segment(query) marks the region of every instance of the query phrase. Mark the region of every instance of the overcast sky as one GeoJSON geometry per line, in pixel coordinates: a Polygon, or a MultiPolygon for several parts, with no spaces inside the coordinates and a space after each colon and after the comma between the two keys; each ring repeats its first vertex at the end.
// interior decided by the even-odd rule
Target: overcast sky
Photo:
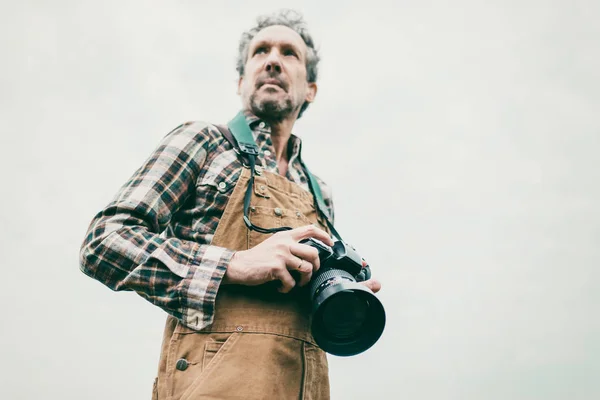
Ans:
{"type": "Polygon", "coordinates": [[[594,0],[382,1],[296,1],[5,1],[0,8],[0,96],[2,191],[0,214],[0,241],[2,248],[0,392],[1,399],[148,399],[157,369],[165,313],[133,293],[115,293],[79,272],[78,251],[89,222],[170,130],[189,119],[224,123],[237,113],[235,58],[240,34],[252,26],[257,15],[285,6],[303,11],[322,53],[318,96],[294,131],[303,138],[306,163],[333,187],[338,229],[371,264],[383,287],[379,294],[389,319],[382,339],[368,352],[349,358],[330,357],[332,399],[534,399],[600,399],[600,185],[600,3],[594,0]]]}

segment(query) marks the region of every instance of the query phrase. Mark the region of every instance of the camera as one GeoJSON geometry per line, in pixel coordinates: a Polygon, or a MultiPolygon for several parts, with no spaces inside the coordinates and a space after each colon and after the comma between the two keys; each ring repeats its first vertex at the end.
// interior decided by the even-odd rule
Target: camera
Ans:
{"type": "Polygon", "coordinates": [[[383,332],[385,324],[385,311],[381,302],[368,288],[358,283],[370,278],[370,270],[369,266],[363,267],[362,259],[350,245],[338,240],[330,247],[312,237],[299,242],[315,248],[319,251],[320,268],[313,276],[308,286],[309,298],[312,305],[312,334],[319,347],[328,353],[339,356],[351,356],[364,352],[377,342],[383,332]]]}

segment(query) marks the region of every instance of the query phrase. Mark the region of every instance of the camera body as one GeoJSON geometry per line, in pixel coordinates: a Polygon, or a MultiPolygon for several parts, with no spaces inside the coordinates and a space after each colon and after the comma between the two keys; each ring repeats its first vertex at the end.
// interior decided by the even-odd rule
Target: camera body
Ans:
{"type": "Polygon", "coordinates": [[[320,265],[319,270],[311,282],[311,286],[316,284],[319,281],[318,276],[332,269],[344,271],[351,275],[354,281],[361,282],[370,278],[371,274],[369,265],[363,267],[362,259],[353,247],[346,243],[341,241],[335,241],[331,248],[320,241],[313,238],[309,238],[301,241],[300,243],[309,245],[317,249],[319,253],[320,265]]]}
{"type": "Polygon", "coordinates": [[[312,277],[309,287],[309,299],[312,304],[312,333],[318,345],[326,352],[340,356],[348,356],[360,353],[368,349],[378,340],[382,333],[385,325],[385,312],[383,306],[370,289],[358,283],[370,278],[371,274],[369,266],[363,266],[362,259],[352,246],[337,240],[331,248],[316,239],[310,238],[299,242],[315,248],[319,251],[320,268],[312,277]]]}

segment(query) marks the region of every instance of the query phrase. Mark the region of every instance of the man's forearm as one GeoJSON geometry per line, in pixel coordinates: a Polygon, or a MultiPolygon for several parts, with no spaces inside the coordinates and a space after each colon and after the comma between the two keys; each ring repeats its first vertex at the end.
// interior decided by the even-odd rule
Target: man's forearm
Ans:
{"type": "Polygon", "coordinates": [[[95,216],[88,229],[80,254],[80,267],[83,272],[114,290],[132,290],[196,330],[212,322],[215,296],[232,253],[228,250],[195,241],[161,235],[195,188],[208,154],[212,147],[205,123],[186,123],[166,135],[147,160],[120,189],[111,203],[95,216]]]}
{"type": "Polygon", "coordinates": [[[200,329],[211,323],[213,318],[215,298],[233,251],[223,248],[175,238],[166,238],[151,232],[142,225],[136,225],[131,214],[122,209],[121,213],[116,213],[117,206],[109,206],[93,220],[81,249],[80,258],[81,271],[115,291],[128,290],[135,291],[146,299],[180,320],[193,329],[200,329]],[[118,221],[129,221],[128,226],[118,221]]]}

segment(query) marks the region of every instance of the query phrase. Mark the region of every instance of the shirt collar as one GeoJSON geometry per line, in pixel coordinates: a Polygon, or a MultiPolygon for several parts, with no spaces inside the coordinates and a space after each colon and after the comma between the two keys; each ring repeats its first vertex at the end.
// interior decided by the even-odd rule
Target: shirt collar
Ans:
{"type": "MultiPolygon", "coordinates": [[[[255,135],[256,137],[255,129],[261,122],[265,122],[248,110],[244,110],[243,113],[248,125],[255,135]]],[[[266,122],[265,125],[263,126],[266,126],[266,122]]]]}
{"type": "Polygon", "coordinates": [[[293,134],[291,134],[290,139],[291,144],[288,145],[292,147],[291,148],[290,161],[293,162],[296,158],[301,159],[301,155],[302,143],[301,139],[293,134]]]}
{"type": "MultiPolygon", "coordinates": [[[[262,143],[269,143],[272,147],[272,142],[270,136],[270,125],[248,110],[243,110],[243,113],[256,141],[260,148],[262,143]]],[[[288,145],[291,146],[290,162],[296,158],[301,159],[301,154],[302,142],[300,138],[292,133],[289,140],[290,141],[288,145]]]]}

